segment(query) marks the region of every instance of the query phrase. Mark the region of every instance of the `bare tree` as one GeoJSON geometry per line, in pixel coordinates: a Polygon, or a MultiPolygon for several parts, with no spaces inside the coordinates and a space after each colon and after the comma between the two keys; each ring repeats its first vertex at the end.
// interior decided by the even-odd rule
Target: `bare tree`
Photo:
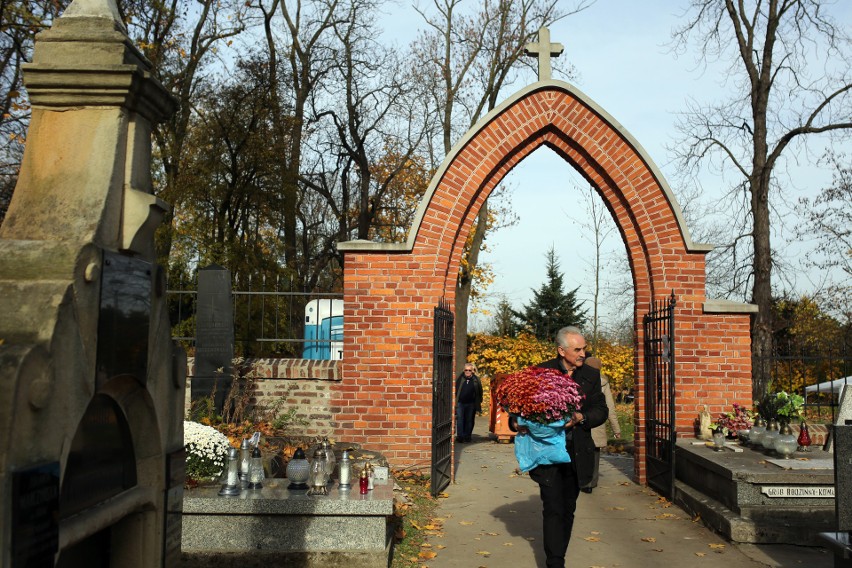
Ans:
{"type": "Polygon", "coordinates": [[[731,243],[741,242],[750,244],[746,258],[737,258],[732,270],[746,269],[745,280],[751,283],[751,301],[760,307],[752,322],[753,394],[757,397],[769,390],[769,368],[764,364],[772,349],[772,308],[773,256],[771,246],[771,194],[778,191],[777,169],[793,141],[804,142],[805,137],[823,133],[838,135],[851,128],[852,107],[849,44],[845,29],[835,22],[827,12],[827,3],[819,0],[691,0],[685,25],[673,33],[676,45],[682,48],[695,38],[700,49],[699,62],[715,60],[729,61],[727,84],[731,85],[732,99],[709,105],[690,104],[679,125],[683,135],[682,143],[674,147],[675,154],[686,171],[712,162],[735,173],[734,192],[747,200],[745,230],[731,239],[731,243]]]}

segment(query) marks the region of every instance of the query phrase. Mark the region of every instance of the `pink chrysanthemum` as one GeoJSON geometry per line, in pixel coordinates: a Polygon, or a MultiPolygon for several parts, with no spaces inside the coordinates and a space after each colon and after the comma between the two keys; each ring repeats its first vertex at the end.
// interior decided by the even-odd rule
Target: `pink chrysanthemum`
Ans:
{"type": "Polygon", "coordinates": [[[579,386],[574,380],[555,369],[530,367],[509,375],[502,379],[493,394],[497,403],[509,413],[519,415],[528,420],[545,424],[564,419],[568,419],[573,412],[580,409],[584,396],[579,386]]]}

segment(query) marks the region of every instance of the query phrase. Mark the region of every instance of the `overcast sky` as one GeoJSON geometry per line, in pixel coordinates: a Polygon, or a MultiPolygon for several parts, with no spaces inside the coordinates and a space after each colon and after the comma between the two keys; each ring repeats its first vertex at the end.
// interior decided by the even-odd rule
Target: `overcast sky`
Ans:
{"type": "MultiPolygon", "coordinates": [[[[642,145],[673,188],[675,168],[665,148],[675,137],[676,112],[683,110],[689,97],[708,103],[723,98],[724,71],[720,67],[697,71],[691,53],[676,57],[669,48],[671,30],[679,24],[685,0],[600,0],[590,8],[551,26],[551,41],[564,44],[563,59],[567,58],[576,69],[577,78],[571,82],[604,109],[642,145]]],[[[592,293],[591,243],[578,239],[586,213],[585,199],[578,189],[586,186],[572,168],[548,149],[541,148],[518,165],[506,178],[513,208],[519,219],[516,225],[496,232],[488,238],[489,251],[480,258],[492,264],[497,278],[487,292],[490,299],[506,297],[517,309],[531,298],[531,289],[537,289],[545,279],[545,253],[554,245],[568,289],[579,287],[578,296],[589,301],[592,293]]],[[[831,181],[831,172],[805,167],[793,171],[793,185],[788,196],[793,203],[799,196],[813,196],[831,181]]],[[[772,245],[784,249],[794,258],[807,253],[806,247],[784,246],[783,240],[792,236],[788,226],[781,227],[772,245]]],[[[701,190],[709,198],[726,188],[722,179],[707,173],[701,179],[701,190]]],[[[852,2],[844,0],[831,9],[839,22],[852,22],[852,2]]],[[[604,312],[611,325],[620,315],[618,298],[605,298],[604,312]]],[[[611,234],[606,247],[626,260],[625,248],[617,232],[611,234]]],[[[804,292],[811,287],[807,273],[794,282],[797,290],[804,292]]],[[[605,273],[608,281],[629,277],[614,266],[605,273]]],[[[486,317],[472,315],[473,328],[486,326],[486,317]]],[[[793,211],[785,215],[785,224],[795,223],[793,211]]],[[[718,214],[726,215],[723,204],[718,214]]]]}

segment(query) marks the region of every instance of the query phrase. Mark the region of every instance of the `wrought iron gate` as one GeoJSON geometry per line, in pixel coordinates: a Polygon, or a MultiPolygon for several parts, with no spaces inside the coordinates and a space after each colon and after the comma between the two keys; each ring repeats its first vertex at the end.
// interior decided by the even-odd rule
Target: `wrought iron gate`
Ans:
{"type": "Polygon", "coordinates": [[[434,351],[433,374],[432,439],[431,492],[435,497],[450,483],[451,465],[452,431],[453,388],[453,344],[454,332],[453,328],[454,316],[447,301],[442,298],[434,312],[434,351]]]}
{"type": "Polygon", "coordinates": [[[650,486],[668,498],[672,498],[674,493],[676,432],[675,425],[675,356],[674,311],[676,300],[673,292],[669,299],[652,302],[651,311],[644,316],[645,399],[646,431],[646,451],[647,481],[650,486]]]}

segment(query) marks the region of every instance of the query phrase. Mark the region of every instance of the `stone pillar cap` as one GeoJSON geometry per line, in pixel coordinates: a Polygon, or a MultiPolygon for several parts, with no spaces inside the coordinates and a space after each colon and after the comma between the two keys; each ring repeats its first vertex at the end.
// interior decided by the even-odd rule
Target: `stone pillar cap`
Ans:
{"type": "Polygon", "coordinates": [[[74,0],[63,13],[62,18],[86,17],[93,17],[109,19],[115,23],[117,28],[126,33],[126,29],[123,23],[115,1],[116,0],[74,0]]]}

